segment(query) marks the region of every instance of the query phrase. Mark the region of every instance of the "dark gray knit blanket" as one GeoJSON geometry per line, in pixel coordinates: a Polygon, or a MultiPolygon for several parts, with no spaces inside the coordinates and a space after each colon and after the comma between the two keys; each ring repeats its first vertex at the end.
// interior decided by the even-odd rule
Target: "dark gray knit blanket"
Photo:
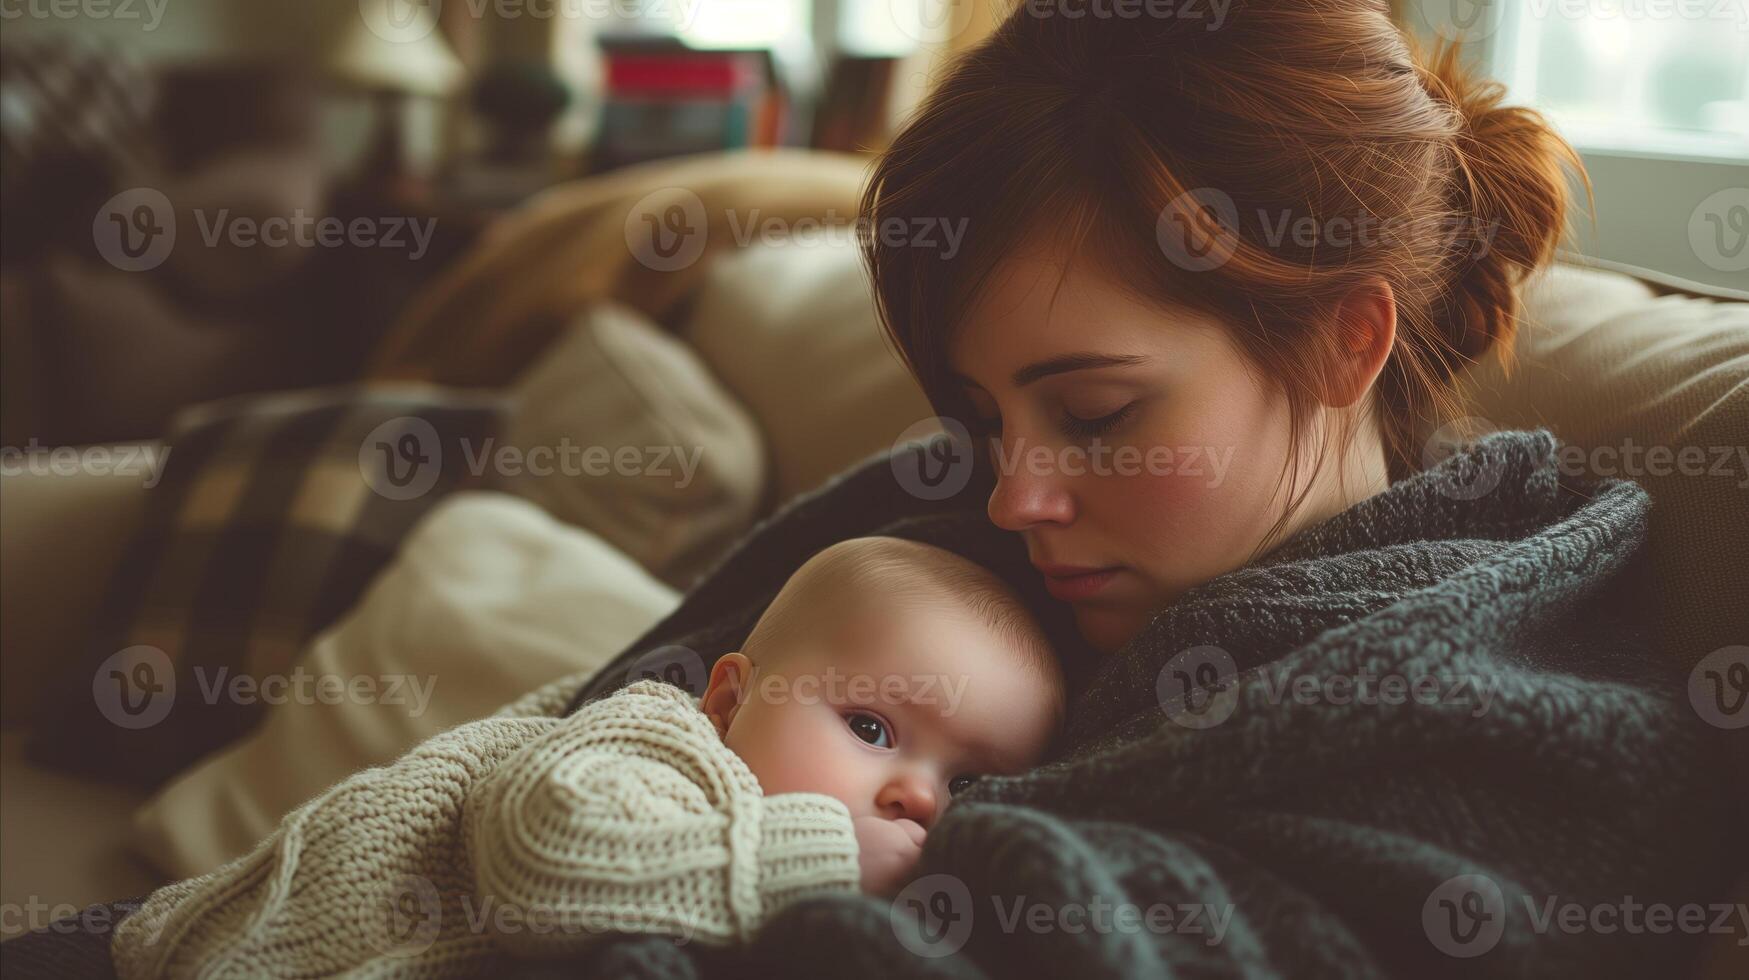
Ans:
{"type": "Polygon", "coordinates": [[[1684,972],[1697,936],[1568,927],[1575,905],[1606,928],[1620,906],[1703,906],[1710,923],[1739,862],[1719,781],[1718,732],[1694,714],[1677,672],[1653,660],[1625,573],[1646,532],[1647,494],[1631,481],[1572,483],[1558,470],[1554,436],[1538,431],[1495,434],[1181,597],[1114,656],[1095,659],[1073,638],[1064,609],[1042,594],[1017,536],[996,530],[983,513],[993,475],[983,464],[958,496],[928,503],[906,493],[894,473],[927,463],[926,451],[869,461],[761,526],[677,608],[578,695],[579,702],[620,688],[639,659],[668,644],[694,650],[707,663],[739,645],[783,581],[815,550],[850,536],[879,533],[937,542],[997,568],[1044,611],[1070,662],[1074,693],[1067,732],[1052,762],[1021,777],[987,779],[957,796],[928,836],[918,880],[893,903],[865,897],[808,900],[779,913],[749,948],[722,952],[626,937],[541,976],[978,977],[1637,977],[1684,972]]]}
{"type": "MultiPolygon", "coordinates": [[[[1680,676],[1654,659],[1637,623],[1629,569],[1646,532],[1647,494],[1629,481],[1575,482],[1560,474],[1550,433],[1497,433],[1181,597],[1116,654],[1096,658],[1075,637],[1065,609],[1044,595],[1017,536],[994,529],[983,513],[993,476],[982,458],[962,492],[933,502],[908,494],[895,474],[927,462],[930,446],[869,460],[764,522],[690,591],[682,604],[579,692],[575,705],[623,687],[658,650],[688,650],[706,665],[740,644],[784,580],[816,550],[848,537],[876,533],[926,540],[978,559],[1010,579],[1042,613],[1069,666],[1072,698],[1067,731],[1049,763],[1023,776],[985,779],[957,796],[929,834],[917,880],[893,902],[860,895],[810,900],[785,908],[744,948],[716,949],[651,937],[609,936],[577,962],[530,965],[527,977],[767,977],[1569,977],[1683,975],[1698,943],[1692,929],[1648,929],[1647,909],[1701,907],[1708,923],[1743,856],[1730,834],[1717,736],[1690,708],[1680,676]]],[[[21,961],[46,963],[91,949],[37,933],[21,961]]]]}

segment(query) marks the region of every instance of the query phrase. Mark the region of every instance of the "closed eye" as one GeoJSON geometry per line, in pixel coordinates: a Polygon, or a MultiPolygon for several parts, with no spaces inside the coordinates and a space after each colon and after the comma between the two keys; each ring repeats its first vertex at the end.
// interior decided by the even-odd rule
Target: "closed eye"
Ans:
{"type": "Polygon", "coordinates": [[[1089,439],[1105,434],[1131,417],[1134,413],[1137,403],[1132,401],[1116,411],[1107,415],[1092,419],[1084,419],[1067,412],[1062,415],[1061,426],[1066,436],[1079,439],[1089,439]]]}

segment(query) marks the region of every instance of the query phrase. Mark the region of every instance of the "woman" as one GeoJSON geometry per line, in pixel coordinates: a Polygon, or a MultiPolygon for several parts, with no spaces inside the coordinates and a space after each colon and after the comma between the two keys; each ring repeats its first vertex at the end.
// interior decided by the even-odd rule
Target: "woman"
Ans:
{"type": "Polygon", "coordinates": [[[1522,278],[1550,260],[1569,201],[1564,166],[1578,161],[1541,119],[1463,74],[1450,51],[1419,64],[1378,0],[1234,2],[1218,24],[1182,4],[1120,19],[1070,1],[1023,7],[953,67],[876,168],[865,202],[872,228],[919,217],[966,222],[956,253],[879,237],[866,247],[882,314],[895,342],[942,415],[982,436],[982,451],[943,443],[905,449],[856,468],[758,528],[665,619],[572,697],[569,708],[675,663],[735,650],[785,578],[819,548],[864,533],[909,536],[972,554],[1012,579],[1051,622],[1077,683],[1068,730],[1051,763],[1023,776],[985,779],[961,793],[930,828],[915,882],[889,904],[862,896],[797,902],[743,949],[718,952],[630,936],[606,942],[553,975],[976,976],[1586,976],[1684,972],[1695,936],[1645,927],[1644,909],[1704,906],[1724,890],[1734,858],[1701,724],[1635,631],[1620,576],[1644,538],[1647,496],[1631,482],[1576,483],[1560,475],[1548,433],[1498,433],[1428,466],[1421,433],[1430,420],[1458,414],[1450,379],[1465,363],[1509,348],[1522,278]],[[943,451],[971,470],[960,488],[925,472],[943,451]]]}
{"type": "Polygon", "coordinates": [[[1433,423],[1462,415],[1452,378],[1465,364],[1510,350],[1523,278],[1552,260],[1580,162],[1543,120],[1464,72],[1450,48],[1421,61],[1377,2],[1235,2],[1219,24],[1192,16],[1114,18],[1074,3],[1023,6],[951,68],[875,168],[863,205],[871,229],[965,222],[957,251],[877,235],[864,245],[884,325],[940,414],[979,437],[964,491],[932,493],[939,444],[869,463],[786,511],[749,540],[579,700],[610,690],[666,643],[713,656],[735,647],[781,577],[816,549],[853,533],[909,534],[979,555],[1071,620],[1063,638],[1083,681],[1057,761],[1021,778],[989,779],[960,795],[929,834],[917,883],[893,906],[900,944],[888,936],[885,910],[849,903],[801,905],[748,955],[775,973],[1219,976],[1628,975],[1684,971],[1696,937],[1559,925],[1549,913],[1577,906],[1597,922],[1627,921],[1634,906],[1710,903],[1728,882],[1731,857],[1702,727],[1635,627],[1621,573],[1644,539],[1647,496],[1634,484],[1563,479],[1548,432],[1496,433],[1430,467],[1433,423]]]}

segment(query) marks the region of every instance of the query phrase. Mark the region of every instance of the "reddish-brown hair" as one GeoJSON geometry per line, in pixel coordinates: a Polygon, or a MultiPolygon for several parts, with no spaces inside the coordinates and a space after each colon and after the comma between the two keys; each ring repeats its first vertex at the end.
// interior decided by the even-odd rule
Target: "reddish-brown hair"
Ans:
{"type": "Polygon", "coordinates": [[[1425,58],[1389,18],[1385,0],[1234,0],[1223,23],[1180,17],[1101,18],[1077,0],[1014,9],[988,40],[957,58],[875,167],[861,205],[868,228],[911,227],[917,217],[967,223],[957,254],[875,233],[863,245],[883,325],[940,413],[957,416],[967,410],[948,377],[947,341],[1013,243],[1047,235],[1070,256],[1087,257],[1145,299],[1218,318],[1254,365],[1283,388],[1292,410],[1296,450],[1283,479],[1300,467],[1298,447],[1343,339],[1338,303],[1356,286],[1382,279],[1397,300],[1397,339],[1367,409],[1376,415],[1393,479],[1421,467],[1416,435],[1428,420],[1460,414],[1452,382],[1454,373],[1491,350],[1508,355],[1519,311],[1518,286],[1524,276],[1553,259],[1571,197],[1566,166],[1591,190],[1579,158],[1537,112],[1502,104],[1503,87],[1470,75],[1451,45],[1425,58]],[[1204,269],[1167,246],[1176,221],[1232,250],[1224,262],[1204,269]],[[1390,232],[1283,238],[1279,220],[1311,218],[1321,230],[1366,217],[1390,232]]]}

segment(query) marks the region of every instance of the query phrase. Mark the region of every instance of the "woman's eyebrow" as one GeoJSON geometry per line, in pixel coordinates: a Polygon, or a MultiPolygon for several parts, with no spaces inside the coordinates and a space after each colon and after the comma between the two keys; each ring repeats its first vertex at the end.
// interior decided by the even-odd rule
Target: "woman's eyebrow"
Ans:
{"type": "MultiPolygon", "coordinates": [[[[1148,358],[1143,355],[1119,355],[1088,352],[1081,352],[1061,355],[1029,364],[1015,371],[1011,377],[1015,387],[1024,387],[1044,377],[1073,371],[1116,366],[1129,366],[1146,362],[1148,358]]],[[[977,387],[976,382],[956,372],[952,376],[963,385],[977,387]]]]}

